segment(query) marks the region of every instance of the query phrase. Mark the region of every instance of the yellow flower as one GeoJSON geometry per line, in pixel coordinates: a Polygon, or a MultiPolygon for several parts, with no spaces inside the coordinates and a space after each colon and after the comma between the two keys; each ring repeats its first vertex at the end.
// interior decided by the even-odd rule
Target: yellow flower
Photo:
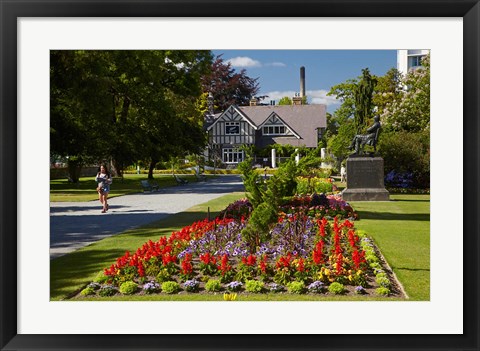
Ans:
{"type": "Polygon", "coordinates": [[[232,301],[236,300],[237,296],[237,294],[235,293],[224,293],[224,295],[223,296],[225,301],[232,301]]]}

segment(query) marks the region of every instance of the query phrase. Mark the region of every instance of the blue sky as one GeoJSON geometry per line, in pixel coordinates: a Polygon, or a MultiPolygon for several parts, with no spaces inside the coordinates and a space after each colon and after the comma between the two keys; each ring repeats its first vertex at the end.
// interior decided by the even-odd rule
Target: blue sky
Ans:
{"type": "Polygon", "coordinates": [[[305,84],[306,94],[311,104],[322,103],[327,105],[327,111],[332,112],[339,106],[339,102],[333,97],[325,96],[331,87],[348,79],[355,78],[361,75],[361,70],[368,67],[371,73],[379,76],[384,75],[390,68],[396,68],[397,56],[396,50],[213,50],[213,55],[223,54],[222,58],[230,63],[238,71],[245,68],[248,76],[259,79],[260,90],[259,95],[269,95],[265,102],[272,100],[277,100],[284,96],[292,97],[295,93],[300,91],[300,67],[305,66],[305,84]]]}

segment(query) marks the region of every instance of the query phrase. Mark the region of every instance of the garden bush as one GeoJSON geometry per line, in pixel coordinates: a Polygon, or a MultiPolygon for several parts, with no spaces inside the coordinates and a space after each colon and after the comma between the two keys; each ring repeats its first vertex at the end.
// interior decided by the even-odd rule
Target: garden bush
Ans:
{"type": "Polygon", "coordinates": [[[213,279],[211,279],[207,281],[205,285],[205,290],[209,292],[217,292],[221,290],[221,284],[219,280],[213,279]]]}
{"type": "Polygon", "coordinates": [[[305,291],[305,283],[302,281],[292,281],[287,284],[287,289],[290,293],[297,294],[303,294],[305,291]]]}
{"type": "Polygon", "coordinates": [[[333,191],[333,185],[329,179],[313,177],[296,177],[297,185],[297,194],[304,195],[318,193],[328,193],[333,191]]]}
{"type": "Polygon", "coordinates": [[[119,290],[122,294],[129,295],[133,294],[137,291],[138,287],[138,284],[132,281],[128,281],[121,284],[119,290]]]}
{"type": "Polygon", "coordinates": [[[114,286],[110,285],[103,285],[98,291],[99,296],[104,297],[112,296],[116,294],[117,293],[117,289],[114,286]]]}
{"type": "Polygon", "coordinates": [[[88,287],[86,288],[81,291],[81,295],[86,296],[90,295],[94,295],[95,294],[95,290],[91,287],[88,287]]]}
{"type": "Polygon", "coordinates": [[[390,290],[388,288],[384,287],[380,287],[375,290],[378,295],[384,296],[388,296],[390,294],[390,290]]]}
{"type": "Polygon", "coordinates": [[[402,131],[391,133],[383,133],[379,139],[378,149],[380,154],[384,159],[385,183],[386,187],[407,188],[430,188],[430,139],[429,134],[425,132],[419,133],[413,133],[402,131]]]}
{"type": "Polygon", "coordinates": [[[260,281],[252,280],[247,280],[245,284],[245,290],[252,293],[259,293],[263,292],[264,288],[264,283],[260,281]]]}
{"type": "Polygon", "coordinates": [[[180,286],[177,282],[173,281],[168,281],[163,283],[162,282],[161,288],[162,292],[169,294],[173,294],[178,292],[180,290],[180,286]]]}
{"type": "Polygon", "coordinates": [[[332,282],[328,288],[328,291],[334,294],[343,294],[345,290],[344,285],[340,283],[336,282],[332,282]]]}

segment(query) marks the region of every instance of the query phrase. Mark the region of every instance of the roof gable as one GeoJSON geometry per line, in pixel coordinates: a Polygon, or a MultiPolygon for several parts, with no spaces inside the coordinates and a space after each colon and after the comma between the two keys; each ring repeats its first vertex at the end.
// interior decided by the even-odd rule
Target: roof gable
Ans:
{"type": "Polygon", "coordinates": [[[299,134],[290,126],[274,111],[267,118],[259,127],[259,129],[266,125],[281,125],[286,127],[290,132],[290,134],[285,134],[288,135],[293,135],[299,139],[301,138],[299,134]]]}
{"type": "Polygon", "coordinates": [[[256,130],[258,129],[257,125],[240,109],[235,105],[231,105],[231,106],[218,116],[218,117],[207,129],[207,131],[211,129],[214,125],[220,121],[230,122],[235,121],[244,120],[249,124],[256,130]]]}

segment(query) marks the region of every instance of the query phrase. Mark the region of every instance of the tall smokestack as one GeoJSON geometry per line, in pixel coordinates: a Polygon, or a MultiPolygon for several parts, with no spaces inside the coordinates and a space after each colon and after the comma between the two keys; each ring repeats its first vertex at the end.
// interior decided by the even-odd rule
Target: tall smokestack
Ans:
{"type": "Polygon", "coordinates": [[[300,96],[303,97],[305,96],[305,67],[303,66],[301,67],[300,68],[300,96]]]}

